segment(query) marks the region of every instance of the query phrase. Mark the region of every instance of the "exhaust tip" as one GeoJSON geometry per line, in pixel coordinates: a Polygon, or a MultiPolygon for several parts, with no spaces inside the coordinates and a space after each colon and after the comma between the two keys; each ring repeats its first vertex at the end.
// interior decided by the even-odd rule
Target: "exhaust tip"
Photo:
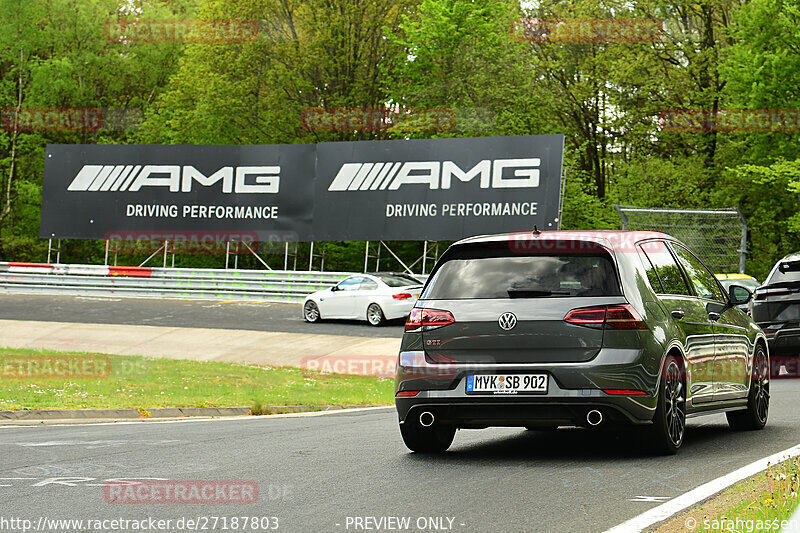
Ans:
{"type": "Polygon", "coordinates": [[[591,410],[586,414],[586,419],[587,423],[591,426],[597,426],[603,422],[603,417],[602,413],[598,410],[591,410]]]}
{"type": "Polygon", "coordinates": [[[435,419],[434,415],[430,411],[426,411],[421,413],[419,419],[420,424],[424,427],[430,427],[434,423],[435,419]]]}

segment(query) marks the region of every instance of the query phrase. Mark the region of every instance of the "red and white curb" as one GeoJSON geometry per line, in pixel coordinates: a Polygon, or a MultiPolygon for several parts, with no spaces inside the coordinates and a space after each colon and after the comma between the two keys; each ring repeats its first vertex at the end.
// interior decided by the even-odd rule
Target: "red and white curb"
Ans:
{"type": "Polygon", "coordinates": [[[48,274],[81,275],[106,276],[116,276],[148,278],[152,276],[152,268],[148,267],[118,266],[94,265],[76,265],[20,262],[0,262],[0,273],[4,272],[26,274],[48,274]]]}

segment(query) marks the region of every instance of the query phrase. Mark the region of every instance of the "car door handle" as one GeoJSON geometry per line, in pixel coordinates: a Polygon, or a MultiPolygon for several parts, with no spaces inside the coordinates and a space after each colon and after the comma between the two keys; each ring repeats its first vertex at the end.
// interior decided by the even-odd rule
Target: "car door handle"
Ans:
{"type": "Polygon", "coordinates": [[[683,319],[685,315],[685,312],[681,310],[675,310],[671,311],[671,316],[676,319],[683,319]]]}
{"type": "Polygon", "coordinates": [[[708,314],[708,318],[713,321],[717,321],[721,318],[721,314],[716,312],[709,312],[708,314]]]}

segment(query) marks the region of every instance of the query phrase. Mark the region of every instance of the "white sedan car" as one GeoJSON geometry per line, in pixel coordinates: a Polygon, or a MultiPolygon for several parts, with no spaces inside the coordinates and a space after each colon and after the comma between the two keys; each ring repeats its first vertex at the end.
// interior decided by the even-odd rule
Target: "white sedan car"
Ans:
{"type": "Polygon", "coordinates": [[[303,316],[305,320],[312,323],[324,319],[354,319],[365,320],[374,326],[379,326],[392,319],[405,318],[410,312],[421,292],[422,283],[409,275],[393,273],[376,273],[372,274],[361,274],[350,276],[329,289],[315,292],[305,298],[303,306],[303,316]]]}

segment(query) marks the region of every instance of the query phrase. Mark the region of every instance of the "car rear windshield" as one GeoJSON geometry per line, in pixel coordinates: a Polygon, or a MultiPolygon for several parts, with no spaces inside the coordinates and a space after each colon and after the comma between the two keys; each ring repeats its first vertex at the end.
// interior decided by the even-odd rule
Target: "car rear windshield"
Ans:
{"type": "Polygon", "coordinates": [[[392,287],[400,287],[416,285],[423,285],[420,281],[415,279],[408,276],[399,275],[395,274],[376,274],[376,277],[379,277],[387,286],[392,287]]]}
{"type": "Polygon", "coordinates": [[[769,278],[766,283],[771,284],[791,282],[800,282],[800,261],[785,261],[780,263],[769,278]]]}
{"type": "Polygon", "coordinates": [[[614,266],[608,254],[540,254],[530,255],[485,253],[454,257],[443,264],[436,272],[422,298],[427,299],[491,299],[608,296],[617,296],[621,293],[614,266]]]}

